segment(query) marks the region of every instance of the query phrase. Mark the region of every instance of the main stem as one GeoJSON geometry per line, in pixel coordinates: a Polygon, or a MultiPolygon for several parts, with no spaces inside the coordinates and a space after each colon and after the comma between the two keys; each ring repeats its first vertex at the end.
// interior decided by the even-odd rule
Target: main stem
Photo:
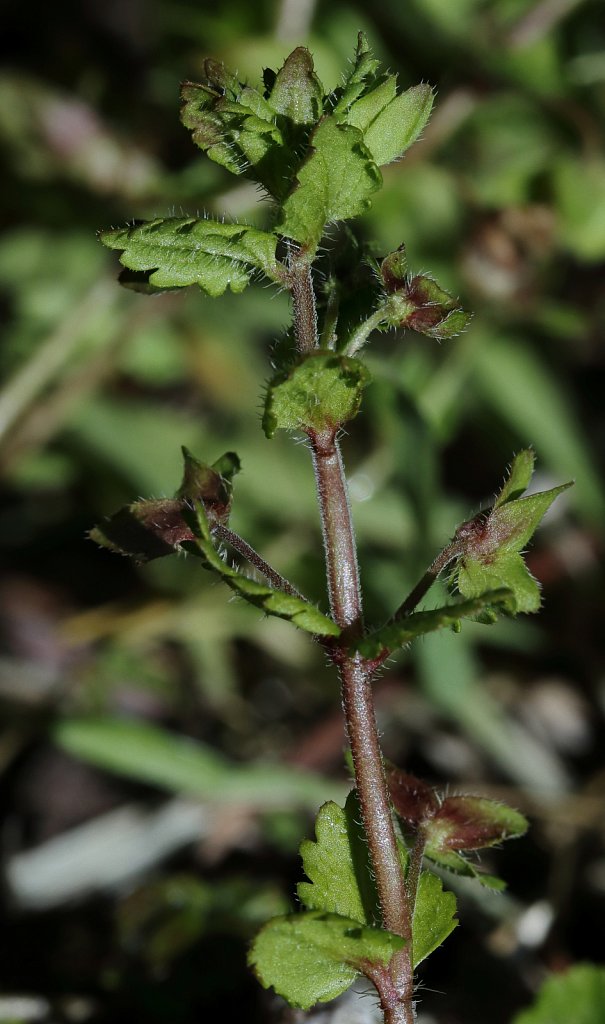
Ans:
{"type": "MultiPolygon", "coordinates": [[[[360,655],[349,653],[352,644],[363,632],[362,602],[355,540],[343,464],[335,429],[309,433],[315,473],[325,552],[328,588],[332,616],[342,630],[335,659],[339,667],[346,724],[354,765],[356,786],[376,884],[384,928],[407,939],[405,948],[392,959],[389,992],[380,989],[386,1024],[413,1024],[413,977],[410,906],[400,859],[383,767],[369,670],[360,655]]],[[[300,352],[309,352],[318,346],[314,296],[309,265],[294,261],[290,267],[296,341],[300,352]]]]}

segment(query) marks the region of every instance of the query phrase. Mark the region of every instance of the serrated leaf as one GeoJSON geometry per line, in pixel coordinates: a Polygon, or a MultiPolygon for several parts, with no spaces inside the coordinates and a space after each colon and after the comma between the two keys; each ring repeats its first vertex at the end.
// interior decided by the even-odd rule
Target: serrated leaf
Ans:
{"type": "Polygon", "coordinates": [[[363,142],[363,136],[360,130],[345,124],[339,124],[334,116],[327,116],[319,124],[309,139],[310,152],[298,172],[294,188],[283,204],[279,221],[276,227],[277,232],[298,242],[314,252],[328,224],[353,217],[366,211],[371,203],[371,197],[381,186],[383,177],[363,142]]]}
{"type": "Polygon", "coordinates": [[[531,576],[520,553],[532,536],[545,513],[557,496],[571,486],[570,482],[551,489],[524,497],[519,497],[530,483],[534,465],[533,451],[528,449],[519,453],[514,459],[508,476],[491,509],[462,524],[456,532],[454,542],[458,546],[459,556],[452,577],[462,595],[469,598],[476,597],[488,589],[500,586],[509,588],[511,594],[503,609],[509,614],[536,612],[540,606],[540,590],[537,581],[531,576]]]}
{"type": "Polygon", "coordinates": [[[360,31],[358,37],[353,67],[350,73],[346,78],[344,84],[336,90],[334,94],[336,102],[332,113],[339,118],[344,115],[353,102],[367,90],[368,84],[375,81],[377,71],[381,63],[373,57],[366,36],[360,31]]]}
{"type": "MultiPolygon", "coordinates": [[[[380,921],[379,905],[369,857],[368,847],[360,823],[361,817],[355,790],[348,797],[344,810],[332,803],[326,804],[319,812],[316,824],[316,842],[305,840],[301,846],[304,869],[311,881],[300,883],[298,889],[299,897],[306,907],[321,911],[344,913],[364,925],[374,925],[380,921]]],[[[455,895],[444,892],[439,879],[424,872],[419,883],[419,895],[413,920],[412,935],[415,966],[449,935],[458,922],[452,921],[456,906],[455,895]]],[[[407,871],[408,851],[400,840],[398,844],[403,871],[407,871]]]]}
{"type": "Polygon", "coordinates": [[[263,425],[267,438],[273,437],[277,429],[319,431],[324,429],[337,428],[355,416],[359,409],[363,390],[369,381],[369,372],[363,364],[355,359],[327,351],[318,350],[303,356],[295,366],[280,374],[270,383],[266,397],[263,425]]]}
{"type": "Polygon", "coordinates": [[[148,283],[157,289],[180,287],[196,284],[211,296],[222,295],[227,288],[239,293],[248,285],[252,271],[259,270],[273,280],[279,280],[279,270],[275,256],[276,236],[245,225],[229,224],[207,219],[184,217],[159,219],[141,224],[100,233],[100,241],[109,248],[122,250],[120,262],[130,270],[148,272],[148,283]]]}
{"type": "Polygon", "coordinates": [[[364,141],[378,166],[388,163],[401,156],[418,137],[428,122],[433,104],[433,94],[429,85],[419,84],[397,95],[397,76],[380,73],[379,62],[372,58],[366,38],[360,32],[354,66],[344,85],[336,91],[333,113],[338,119],[359,128],[364,133],[364,141]]]}
{"type": "Polygon", "coordinates": [[[506,481],[497,496],[493,507],[497,508],[509,501],[519,498],[525,491],[531,481],[534,472],[535,456],[532,449],[526,449],[519,452],[512,461],[506,481]]]}
{"type": "Polygon", "coordinates": [[[192,133],[193,141],[214,161],[236,175],[243,174],[263,184],[273,196],[281,197],[287,189],[290,176],[288,170],[295,162],[295,155],[289,149],[275,121],[275,111],[258,91],[239,82],[222,64],[208,60],[203,63],[208,84],[184,82],[181,92],[182,100],[181,121],[192,133]]]}
{"type": "Polygon", "coordinates": [[[333,912],[366,924],[373,924],[380,921],[376,893],[368,867],[368,856],[367,845],[361,824],[361,814],[355,790],[348,795],[344,810],[334,802],[325,803],[319,810],[315,824],[316,841],[304,840],[300,847],[304,872],[310,881],[298,883],[297,890],[300,901],[307,909],[333,912]]]}
{"type": "Polygon", "coordinates": [[[417,612],[381,628],[370,634],[357,643],[357,650],[365,657],[369,659],[375,658],[404,646],[417,637],[455,624],[463,618],[473,617],[486,607],[502,604],[511,598],[507,588],[500,586],[487,592],[482,591],[476,595],[472,595],[470,600],[428,611],[417,612]]]}
{"type": "Polygon", "coordinates": [[[420,876],[413,920],[413,962],[414,968],[441,945],[459,923],[454,916],[456,911],[456,899],[453,893],[444,891],[441,881],[436,875],[425,871],[420,876]]]}
{"type": "Polygon", "coordinates": [[[512,838],[516,838],[524,834],[528,827],[528,822],[522,814],[503,803],[486,798],[475,796],[462,795],[447,797],[436,811],[424,824],[427,843],[433,850],[445,851],[449,850],[458,851],[483,849],[512,838]]]}
{"type": "Polygon", "coordinates": [[[573,1024],[601,1024],[605,1019],[605,968],[591,964],[577,964],[564,973],[550,978],[544,984],[533,1007],[523,1011],[515,1016],[513,1024],[573,1024]]]}
{"type": "Polygon", "coordinates": [[[386,931],[365,926],[349,918],[322,912],[306,912],[272,919],[258,934],[251,948],[248,960],[264,988],[272,987],[293,1006],[306,1010],[317,1003],[331,1000],[346,990],[360,973],[372,965],[386,967],[394,953],[404,947],[405,941],[400,937],[386,931]]]}
{"type": "Polygon", "coordinates": [[[515,551],[494,559],[492,563],[486,564],[475,559],[463,557],[456,571],[457,587],[462,595],[469,598],[476,598],[495,587],[507,587],[509,597],[501,602],[503,610],[510,614],[538,612],[541,602],[540,589],[538,583],[530,573],[521,555],[515,551]]]}
{"type": "Polygon", "coordinates": [[[279,115],[286,118],[296,125],[308,125],[316,123],[322,115],[324,89],[315,72],[312,55],[306,48],[301,46],[295,49],[286,59],[282,68],[278,71],[268,99],[271,108],[279,115]]]}
{"type": "Polygon", "coordinates": [[[299,628],[312,634],[322,636],[339,636],[340,630],[334,621],[323,614],[313,605],[300,598],[292,596],[251,579],[224,562],[212,544],[210,528],[204,508],[200,503],[196,503],[193,509],[189,508],[184,513],[184,517],[194,536],[193,540],[182,545],[186,550],[200,559],[205,568],[219,575],[228,586],[243,599],[270,614],[290,621],[299,628]]]}

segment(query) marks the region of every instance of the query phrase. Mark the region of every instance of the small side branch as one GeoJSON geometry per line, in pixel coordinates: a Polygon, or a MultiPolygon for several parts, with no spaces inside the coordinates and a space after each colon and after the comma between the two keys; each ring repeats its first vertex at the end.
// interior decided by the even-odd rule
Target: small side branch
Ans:
{"type": "Polygon", "coordinates": [[[282,591],[291,596],[304,599],[297,589],[262,558],[244,539],[224,525],[214,524],[212,528],[213,534],[222,541],[228,544],[260,572],[275,589],[282,591]]]}

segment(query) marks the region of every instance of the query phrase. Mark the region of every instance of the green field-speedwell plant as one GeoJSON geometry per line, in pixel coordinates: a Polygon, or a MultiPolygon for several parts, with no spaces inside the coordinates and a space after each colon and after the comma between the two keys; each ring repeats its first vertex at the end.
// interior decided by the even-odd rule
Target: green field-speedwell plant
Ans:
{"type": "Polygon", "coordinates": [[[329,606],[320,610],[228,526],[239,459],[231,451],[206,464],[184,449],[183,481],[173,499],[135,501],[92,532],[99,543],[143,561],[185,550],[247,602],[304,630],[319,644],[339,675],[355,784],[343,808],[332,801],[318,809],[314,840],[303,840],[301,852],[305,880],[298,885],[299,911],[268,921],[251,946],[249,961],[260,982],[302,1010],[340,995],[362,973],[374,984],[387,1024],[412,1024],[416,967],[456,928],[456,899],[441,882],[448,872],[474,877],[478,883],[498,890],[504,883],[477,870],[472,853],[523,833],[527,822],[515,809],[479,796],[441,794],[382,757],[374,714],[372,682],[393,652],[427,633],[446,628],[459,631],[464,618],[491,624],[500,616],[538,610],[540,591],[521,554],[548,508],[566,485],[526,496],[535,464],[532,450],[518,452],[494,504],[452,530],[452,538],[385,624],[365,623],[355,541],[339,439],[345,425],[360,413],[365,389],[372,385],[363,353],[374,332],[408,329],[424,335],[429,345],[463,332],[470,316],[430,275],[409,269],[404,246],[379,258],[356,238],[348,222],[367,211],[382,183],[381,167],[401,158],[420,136],[429,119],[434,95],[425,83],[398,92],[396,76],[383,71],[362,36],[342,85],[327,95],[306,49],[295,48],[278,71],[265,70],[261,89],[243,83],[223,65],[207,59],[202,82],[183,85],[182,122],[206,155],[232,173],[251,179],[272,203],[268,229],[204,217],[169,217],[101,233],[103,244],[120,252],[123,283],[150,293],[196,285],[212,297],[264,279],[291,295],[293,326],[279,348],[264,400],[263,429],[269,439],[280,429],[305,438],[313,463],[323,536],[329,606]],[[417,611],[432,584],[444,574],[452,597],[444,607],[417,611]]]}

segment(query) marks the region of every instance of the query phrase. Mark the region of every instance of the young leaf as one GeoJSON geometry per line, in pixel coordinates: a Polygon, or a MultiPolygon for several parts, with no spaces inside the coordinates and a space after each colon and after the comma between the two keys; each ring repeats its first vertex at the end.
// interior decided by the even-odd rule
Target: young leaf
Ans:
{"type": "Polygon", "coordinates": [[[411,88],[397,95],[397,75],[377,74],[379,63],[371,58],[366,38],[359,34],[354,68],[342,89],[336,91],[337,101],[333,113],[338,119],[359,128],[363,132],[364,142],[379,167],[401,156],[417,139],[429,120],[433,102],[433,94],[430,86],[422,84],[411,88]]]}
{"type": "Polygon", "coordinates": [[[193,532],[182,516],[191,501],[203,501],[210,522],[227,524],[229,516],[232,494],[232,478],[240,470],[240,463],[236,453],[229,452],[222,456],[211,466],[202,463],[183,447],[184,470],[182,482],[173,499],[142,500],[123,507],[90,532],[90,538],[101,546],[143,562],[173,554],[180,543],[195,540],[193,532]]]}
{"type": "Polygon", "coordinates": [[[511,464],[508,477],[497,496],[492,507],[497,508],[507,502],[521,497],[531,482],[534,470],[535,456],[532,449],[526,449],[519,452],[514,458],[511,464]]]}
{"type": "Polygon", "coordinates": [[[228,586],[243,599],[260,608],[266,613],[289,620],[301,629],[318,636],[338,636],[340,632],[339,628],[333,620],[324,615],[313,605],[300,598],[292,596],[251,579],[224,562],[212,543],[210,526],[204,507],[201,503],[195,503],[193,511],[190,507],[184,511],[184,517],[192,532],[193,539],[182,544],[185,549],[200,559],[205,568],[219,575],[228,586]]]}
{"type": "Polygon", "coordinates": [[[573,1024],[601,1024],[605,1019],[605,968],[589,963],[575,965],[564,973],[553,976],[545,982],[533,1006],[515,1016],[513,1024],[573,1024]]]}
{"type": "Polygon", "coordinates": [[[353,217],[366,211],[371,203],[371,197],[382,185],[382,176],[363,141],[361,130],[345,124],[339,124],[334,116],[327,116],[319,124],[309,139],[310,152],[297,174],[297,181],[282,206],[281,215],[275,230],[282,235],[295,240],[314,252],[328,224],[353,217]]]}
{"type": "Polygon", "coordinates": [[[523,834],[527,828],[527,821],[520,813],[505,805],[485,798],[470,796],[449,797],[442,801],[434,789],[419,779],[389,764],[386,768],[387,779],[393,806],[406,831],[415,834],[422,832],[425,842],[425,855],[439,865],[457,874],[475,877],[485,886],[499,890],[505,889],[505,883],[493,876],[482,874],[458,851],[480,849],[523,834]]]}
{"type": "Polygon", "coordinates": [[[202,84],[185,81],[181,92],[182,100],[181,121],[192,133],[193,141],[214,161],[236,175],[243,174],[264,185],[277,199],[285,194],[296,157],[289,149],[275,121],[275,111],[257,90],[240,83],[223,65],[207,59],[203,64],[206,82],[202,84]]]}
{"type": "Polygon", "coordinates": [[[429,611],[417,612],[392,623],[384,626],[360,640],[356,648],[365,658],[374,659],[405,645],[417,637],[457,623],[463,618],[473,617],[487,607],[497,606],[508,602],[511,598],[510,591],[501,587],[487,592],[483,591],[469,600],[429,611]]]}
{"type": "Polygon", "coordinates": [[[516,838],[524,834],[528,827],[528,822],[519,812],[502,803],[481,797],[463,795],[447,797],[438,809],[424,825],[428,848],[436,852],[474,850],[490,847],[507,839],[516,838]]]}
{"type": "Polygon", "coordinates": [[[431,872],[423,871],[420,876],[413,921],[413,963],[415,967],[434,951],[451,933],[458,926],[458,920],[454,917],[456,910],[456,899],[454,894],[443,890],[441,880],[431,872]]]}
{"type": "Polygon", "coordinates": [[[234,292],[242,292],[247,285],[254,270],[260,271],[273,280],[279,280],[279,269],[275,256],[276,236],[245,225],[229,224],[213,220],[183,217],[156,220],[138,225],[102,232],[99,238],[106,247],[123,251],[119,261],[130,270],[147,272],[149,285],[158,289],[180,287],[196,284],[213,297],[223,294],[228,287],[234,292]]]}
{"type": "Polygon", "coordinates": [[[374,924],[380,921],[375,888],[368,870],[367,842],[360,824],[361,816],[356,793],[354,789],[348,796],[344,809],[333,802],[326,803],[319,810],[315,823],[316,841],[304,840],[300,847],[304,871],[309,881],[298,883],[297,891],[300,901],[307,909],[333,912],[366,924],[374,924]]]}
{"type": "Polygon", "coordinates": [[[459,527],[454,538],[460,553],[452,578],[465,597],[473,598],[496,586],[509,588],[511,592],[508,600],[503,603],[508,614],[537,611],[540,605],[539,586],[529,572],[520,553],[535,531],[543,516],[557,496],[569,487],[570,483],[525,497],[519,497],[529,484],[533,469],[533,453],[528,449],[518,454],[512,464],[509,476],[497,497],[494,505],[487,513],[481,513],[459,527]]]}
{"type": "Polygon", "coordinates": [[[306,1010],[317,1003],[334,999],[348,988],[360,972],[368,973],[374,967],[387,967],[394,953],[405,946],[405,940],[389,932],[369,927],[349,918],[320,911],[315,911],[275,918],[268,922],[255,938],[248,959],[262,985],[267,988],[272,987],[293,1006],[306,1010]]]}
{"type": "Polygon", "coordinates": [[[270,383],[267,394],[263,419],[263,427],[267,437],[272,438],[277,429],[315,431],[339,427],[357,414],[361,401],[363,390],[369,381],[369,373],[363,364],[357,360],[331,352],[318,350],[303,356],[295,366],[280,374],[270,383]]]}
{"type": "MultiPolygon", "coordinates": [[[[418,139],[429,120],[434,98],[431,86],[420,84],[392,97],[370,122],[364,130],[364,142],[376,163],[380,167],[402,156],[407,149],[418,139]]],[[[365,104],[369,107],[369,101],[377,95],[378,89],[369,96],[358,101],[350,109],[347,116],[347,123],[358,124],[359,107],[365,104]]],[[[390,83],[390,79],[380,88],[382,95],[386,94],[385,86],[390,83]]],[[[395,92],[396,78],[392,75],[392,91],[395,92]]],[[[367,108],[364,112],[364,119],[368,112],[367,108]]]]}
{"type": "Polygon", "coordinates": [[[305,47],[297,47],[286,59],[283,66],[277,74],[267,101],[275,112],[290,121],[295,125],[308,125],[316,123],[322,117],[324,89],[314,70],[313,58],[305,47]]]}
{"type": "MultiPolygon", "coordinates": [[[[316,824],[316,842],[305,840],[301,846],[304,870],[311,881],[300,883],[298,887],[299,898],[307,908],[319,911],[334,912],[350,917],[364,925],[372,925],[380,922],[379,904],[371,869],[367,844],[360,823],[360,812],[356,792],[352,791],[348,798],[344,810],[332,803],[326,804],[319,812],[316,824]]],[[[438,878],[422,872],[412,929],[414,967],[449,935],[457,923],[453,918],[456,907],[455,895],[444,892],[438,878]]],[[[399,849],[403,870],[407,870],[408,852],[400,841],[399,849]]]]}
{"type": "Polygon", "coordinates": [[[334,115],[339,118],[345,115],[352,103],[368,90],[369,86],[375,82],[377,70],[380,66],[380,62],[372,56],[367,39],[363,33],[359,31],[357,42],[356,52],[352,70],[345,80],[344,84],[335,91],[334,96],[336,101],[333,110],[334,115]]]}

